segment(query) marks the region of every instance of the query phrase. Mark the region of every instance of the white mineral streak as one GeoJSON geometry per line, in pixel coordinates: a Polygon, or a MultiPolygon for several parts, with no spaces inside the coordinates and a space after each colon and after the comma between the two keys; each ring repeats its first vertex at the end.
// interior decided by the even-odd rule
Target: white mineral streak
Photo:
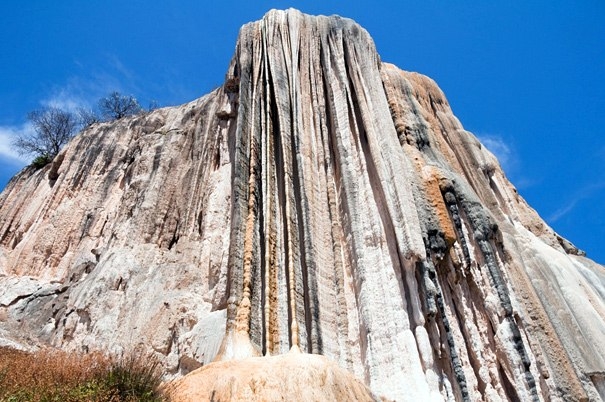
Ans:
{"type": "Polygon", "coordinates": [[[292,10],[270,12],[260,21],[243,26],[224,86],[195,102],[109,123],[97,124],[77,136],[48,167],[36,172],[29,168],[14,178],[0,197],[0,344],[33,345],[47,343],[66,349],[120,351],[138,347],[157,356],[174,377],[196,370],[179,383],[194,400],[209,390],[236,400],[271,398],[306,384],[317,384],[312,398],[325,400],[353,397],[343,391],[343,380],[363,400],[376,398],[324,359],[311,359],[307,353],[322,354],[362,380],[376,396],[399,401],[438,400],[596,400],[605,397],[605,268],[583,257],[581,252],[547,226],[506,179],[496,159],[455,118],[442,92],[431,79],[381,62],[368,33],[352,21],[338,17],[312,17],[292,10]],[[231,372],[242,378],[257,370],[272,373],[229,392],[216,373],[231,372]],[[292,370],[308,382],[284,379],[285,371],[292,370]],[[308,363],[308,371],[291,368],[308,363]]]}

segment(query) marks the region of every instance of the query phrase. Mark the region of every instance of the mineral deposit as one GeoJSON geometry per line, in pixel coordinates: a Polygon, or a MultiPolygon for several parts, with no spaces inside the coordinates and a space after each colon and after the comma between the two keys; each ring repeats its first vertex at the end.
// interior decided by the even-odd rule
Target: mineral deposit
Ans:
{"type": "Polygon", "coordinates": [[[195,400],[195,382],[222,392],[220,381],[239,387],[232,399],[252,400],[255,395],[282,395],[308,383],[316,400],[351,398],[407,401],[544,400],[584,401],[605,398],[605,268],[584,257],[582,252],[557,234],[528,206],[505,176],[495,157],[457,120],[440,88],[429,78],[382,62],[368,33],[349,18],[309,16],[292,10],[268,12],[262,20],[243,26],[223,86],[193,102],[111,122],[94,124],[75,137],[47,168],[22,170],[0,195],[0,337],[2,343],[26,348],[47,343],[67,350],[120,352],[138,347],[158,357],[172,379],[202,367],[177,382],[195,400]],[[302,378],[282,381],[286,371],[302,378]],[[339,394],[345,382],[354,394],[339,394]]]}

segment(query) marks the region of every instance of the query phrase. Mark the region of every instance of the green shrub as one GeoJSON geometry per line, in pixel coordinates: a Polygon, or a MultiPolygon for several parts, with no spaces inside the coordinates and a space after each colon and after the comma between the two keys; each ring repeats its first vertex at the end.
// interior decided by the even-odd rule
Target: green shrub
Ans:
{"type": "Polygon", "coordinates": [[[38,156],[32,161],[31,166],[35,167],[36,169],[40,169],[42,168],[51,162],[52,162],[52,158],[47,155],[42,155],[38,156]]]}
{"type": "Polygon", "coordinates": [[[133,353],[114,362],[103,379],[104,384],[118,400],[133,400],[149,402],[163,400],[159,388],[161,384],[161,374],[159,363],[154,359],[148,359],[143,356],[133,353]]]}

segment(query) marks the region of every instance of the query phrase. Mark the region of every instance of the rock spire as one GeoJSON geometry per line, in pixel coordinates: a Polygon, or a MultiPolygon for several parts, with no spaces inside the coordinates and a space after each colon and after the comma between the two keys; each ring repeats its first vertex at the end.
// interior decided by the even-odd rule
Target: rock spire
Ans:
{"type": "MultiPolygon", "coordinates": [[[[365,383],[375,396],[396,400],[594,400],[605,397],[605,268],[583,257],[575,247],[552,231],[509,183],[494,156],[456,120],[443,93],[431,79],[382,62],[368,33],[353,21],[341,17],[307,16],[295,10],[269,11],[262,20],[243,26],[223,87],[191,103],[92,126],[76,137],[49,166],[39,171],[27,169],[14,178],[0,196],[0,339],[12,344],[48,343],[66,349],[122,351],[137,346],[159,357],[174,377],[206,364],[205,373],[245,361],[261,367],[271,360],[284,367],[307,358],[299,352],[324,355],[365,383]],[[289,360],[277,357],[292,352],[289,360]]],[[[339,369],[315,360],[322,367],[304,372],[333,376],[339,369]]],[[[355,392],[374,398],[355,382],[355,392]]]]}

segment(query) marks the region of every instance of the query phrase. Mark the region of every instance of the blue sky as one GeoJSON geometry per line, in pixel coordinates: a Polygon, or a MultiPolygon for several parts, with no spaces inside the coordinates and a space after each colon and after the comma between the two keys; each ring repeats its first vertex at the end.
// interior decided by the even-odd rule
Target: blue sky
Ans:
{"type": "Polygon", "coordinates": [[[3,0],[0,5],[0,189],[27,161],[16,157],[9,147],[11,137],[27,129],[26,112],[48,104],[66,108],[95,105],[98,98],[114,90],[136,96],[144,107],[154,100],[162,106],[181,104],[201,96],[221,84],[241,25],[261,18],[268,9],[294,7],[311,14],[337,14],[355,19],[371,33],[383,61],[391,62],[406,70],[421,72],[435,79],[445,93],[453,109],[467,130],[474,132],[500,158],[507,174],[531,206],[556,230],[601,263],[605,263],[605,141],[605,4],[602,0],[510,2],[472,1],[373,2],[351,1],[231,1],[227,2],[107,0],[102,2],[32,0],[28,1],[3,0]]]}

